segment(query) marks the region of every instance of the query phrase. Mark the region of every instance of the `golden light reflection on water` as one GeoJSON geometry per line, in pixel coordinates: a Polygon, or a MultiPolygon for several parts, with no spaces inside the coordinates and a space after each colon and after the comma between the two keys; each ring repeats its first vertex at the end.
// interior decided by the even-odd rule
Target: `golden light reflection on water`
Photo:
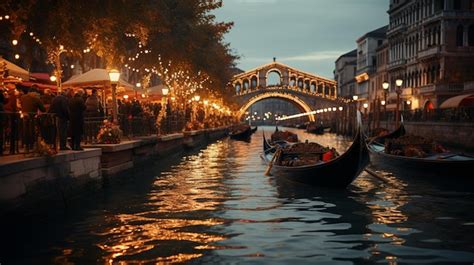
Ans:
{"type": "Polygon", "coordinates": [[[206,228],[224,224],[223,220],[207,218],[205,212],[216,211],[225,197],[225,189],[216,187],[222,186],[222,158],[227,151],[225,145],[212,145],[197,155],[186,157],[183,162],[157,177],[153,184],[153,189],[148,195],[148,200],[144,205],[145,210],[141,212],[130,214],[121,213],[109,216],[106,227],[113,227],[96,233],[105,240],[96,245],[107,254],[103,258],[108,263],[113,263],[117,261],[138,262],[179,263],[189,261],[201,257],[201,251],[210,250],[216,248],[211,244],[226,239],[226,237],[206,232],[206,228]],[[180,253],[179,248],[173,248],[177,241],[194,245],[194,253],[180,253]],[[157,248],[163,256],[156,257],[157,248]],[[180,218],[184,212],[188,213],[186,218],[180,218]],[[139,255],[138,261],[134,261],[134,257],[139,255]],[[149,251],[155,253],[148,256],[149,251]],[[148,261],[147,257],[154,257],[148,261]]]}
{"type": "MultiPolygon", "coordinates": [[[[366,204],[371,213],[373,219],[372,224],[368,227],[373,233],[367,234],[366,239],[373,239],[373,235],[378,235],[383,239],[387,239],[391,245],[403,245],[407,241],[400,236],[411,232],[410,228],[395,226],[397,227],[391,227],[395,224],[400,224],[404,223],[408,220],[408,216],[403,212],[402,207],[409,202],[409,197],[406,190],[408,184],[402,180],[386,172],[380,171],[376,172],[382,177],[374,182],[374,178],[368,177],[359,178],[356,183],[358,187],[362,189],[365,194],[372,194],[371,198],[364,196],[359,197],[355,199],[366,204]]],[[[397,257],[388,255],[385,258],[389,264],[397,264],[397,257]]],[[[381,255],[376,243],[371,250],[372,255],[381,255]]]]}

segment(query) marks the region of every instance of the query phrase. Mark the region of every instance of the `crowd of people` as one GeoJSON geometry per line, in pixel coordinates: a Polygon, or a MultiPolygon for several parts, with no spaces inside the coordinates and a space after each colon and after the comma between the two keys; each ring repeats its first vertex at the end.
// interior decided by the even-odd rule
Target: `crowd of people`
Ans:
{"type": "MultiPolygon", "coordinates": [[[[110,98],[104,100],[97,89],[65,89],[60,94],[47,89],[42,90],[35,86],[29,87],[24,87],[13,82],[4,83],[4,87],[0,87],[0,154],[9,149],[10,154],[20,153],[18,143],[20,139],[26,153],[31,152],[40,135],[47,144],[52,145],[59,139],[59,150],[82,150],[81,143],[85,133],[85,125],[93,123],[97,125],[94,131],[97,133],[102,122],[112,116],[112,102],[110,98]]],[[[129,130],[143,129],[145,120],[150,129],[146,132],[163,134],[177,132],[184,130],[193,130],[223,126],[234,122],[232,116],[220,113],[206,112],[202,104],[182,106],[168,99],[166,111],[161,113],[162,107],[161,103],[144,101],[124,97],[117,100],[118,114],[118,123],[125,135],[130,135],[129,130]]]]}

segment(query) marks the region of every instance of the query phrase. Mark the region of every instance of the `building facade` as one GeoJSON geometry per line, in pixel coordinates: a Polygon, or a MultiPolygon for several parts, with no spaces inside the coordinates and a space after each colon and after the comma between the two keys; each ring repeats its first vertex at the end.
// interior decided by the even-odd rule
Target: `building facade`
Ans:
{"type": "Polygon", "coordinates": [[[383,43],[386,38],[386,33],[388,26],[384,26],[373,31],[367,33],[357,40],[357,59],[356,82],[357,82],[355,94],[358,96],[359,108],[367,109],[367,111],[372,111],[370,108],[371,97],[370,93],[372,88],[374,90],[374,82],[371,81],[376,77],[377,69],[377,50],[383,43]]]}
{"type": "Polygon", "coordinates": [[[343,55],[342,55],[337,59],[335,63],[334,78],[337,83],[338,96],[346,98],[351,99],[355,92],[355,88],[356,84],[355,80],[357,63],[357,50],[355,49],[343,55]]]}
{"type": "Polygon", "coordinates": [[[442,102],[448,98],[461,94],[474,93],[474,0],[391,0],[388,12],[390,20],[387,36],[389,48],[388,80],[390,84],[389,107],[392,108],[397,102],[395,79],[402,79],[404,83],[399,91],[401,99],[400,109],[422,109],[426,111],[439,107],[442,102]]]}

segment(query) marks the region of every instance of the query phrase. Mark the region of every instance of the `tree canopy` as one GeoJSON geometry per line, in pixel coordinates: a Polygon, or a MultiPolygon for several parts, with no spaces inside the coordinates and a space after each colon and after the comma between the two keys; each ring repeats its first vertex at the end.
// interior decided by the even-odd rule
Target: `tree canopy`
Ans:
{"type": "MultiPolygon", "coordinates": [[[[222,6],[222,0],[145,0],[141,1],[131,0],[98,0],[78,1],[56,0],[3,0],[0,4],[0,14],[9,15],[9,23],[6,28],[11,38],[24,42],[28,41],[27,50],[35,45],[49,54],[56,52],[61,44],[69,55],[79,59],[89,51],[103,58],[109,67],[118,67],[125,66],[137,74],[145,76],[152,73],[167,75],[172,79],[176,75],[185,73],[201,80],[194,80],[215,93],[225,88],[226,83],[230,78],[232,68],[237,57],[233,54],[228,44],[224,42],[223,37],[232,27],[232,23],[217,22],[212,12],[222,6]],[[165,62],[170,68],[164,68],[158,65],[160,61],[165,62]],[[162,72],[166,69],[167,73],[162,72]]],[[[36,56],[32,52],[29,56],[36,56]]]]}

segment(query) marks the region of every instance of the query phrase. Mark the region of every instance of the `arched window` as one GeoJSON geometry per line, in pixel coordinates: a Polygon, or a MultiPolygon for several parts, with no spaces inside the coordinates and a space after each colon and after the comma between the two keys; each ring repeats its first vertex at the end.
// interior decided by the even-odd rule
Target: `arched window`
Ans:
{"type": "Polygon", "coordinates": [[[460,24],[457,28],[456,33],[456,44],[458,47],[463,46],[464,38],[464,27],[461,25],[460,24]]]}
{"type": "Polygon", "coordinates": [[[249,82],[247,79],[243,81],[243,87],[245,90],[249,89],[249,82]]]}
{"type": "Polygon", "coordinates": [[[240,93],[241,91],[241,84],[240,83],[236,83],[235,85],[235,89],[236,93],[240,93]]]}
{"type": "Polygon", "coordinates": [[[273,70],[269,72],[268,71],[267,78],[267,86],[276,86],[281,84],[281,77],[278,71],[273,70]]]}
{"type": "Polygon", "coordinates": [[[308,91],[310,90],[310,82],[311,81],[307,80],[305,81],[304,82],[304,89],[308,91]]]}
{"type": "Polygon", "coordinates": [[[316,83],[314,82],[311,83],[310,91],[314,93],[314,91],[315,93],[317,88],[316,87],[316,83]]]}
{"type": "Polygon", "coordinates": [[[290,78],[290,85],[289,83],[290,87],[292,87],[296,86],[296,76],[295,78],[294,76],[290,78]]]}
{"type": "Polygon", "coordinates": [[[299,78],[301,79],[298,79],[298,83],[297,84],[298,88],[303,89],[304,84],[303,79],[299,78]]]}
{"type": "MultiPolygon", "coordinates": [[[[470,46],[474,46],[474,24],[472,25],[470,25],[468,31],[468,45],[470,46]]],[[[474,5],[474,0],[473,3],[474,5]]]]}
{"type": "Polygon", "coordinates": [[[251,79],[251,88],[253,89],[257,87],[257,77],[255,76],[254,75],[251,79]]]}

